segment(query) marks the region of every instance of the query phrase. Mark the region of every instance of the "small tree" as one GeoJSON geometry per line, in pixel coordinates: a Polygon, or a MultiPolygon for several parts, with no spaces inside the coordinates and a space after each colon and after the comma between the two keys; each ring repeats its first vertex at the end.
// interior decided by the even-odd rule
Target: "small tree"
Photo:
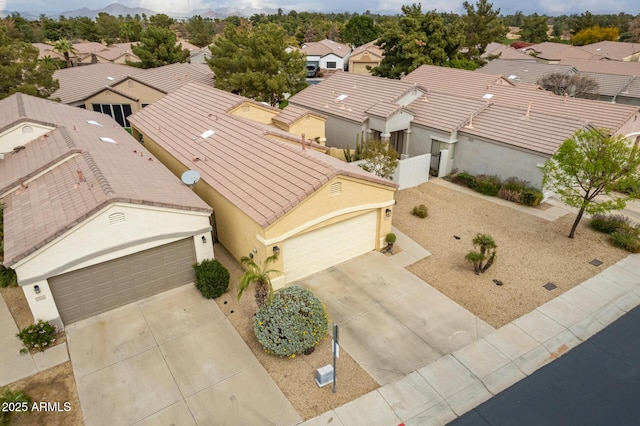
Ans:
{"type": "Polygon", "coordinates": [[[466,259],[472,263],[474,267],[474,271],[476,274],[483,273],[494,263],[497,257],[496,248],[497,250],[497,245],[491,236],[487,234],[482,234],[478,233],[473,239],[473,243],[475,250],[470,251],[466,256],[466,259]]]}
{"type": "Polygon", "coordinates": [[[640,148],[622,135],[610,135],[605,129],[579,129],[573,137],[565,141],[554,155],[543,166],[543,186],[556,192],[565,204],[580,209],[569,233],[569,238],[573,238],[577,227],[584,213],[591,215],[625,208],[627,200],[640,198],[640,194],[634,193],[624,194],[614,192],[615,188],[627,182],[640,180],[640,148]]]}
{"type": "Polygon", "coordinates": [[[546,90],[552,92],[557,95],[565,95],[578,98],[597,98],[597,93],[600,85],[593,79],[587,76],[571,75],[557,72],[545,75],[538,80],[536,83],[546,90]]]}
{"type": "Polygon", "coordinates": [[[246,269],[245,273],[241,276],[237,296],[239,300],[242,295],[253,282],[256,285],[255,292],[255,297],[256,303],[259,308],[265,305],[273,297],[273,289],[270,277],[270,274],[280,272],[273,269],[268,269],[269,266],[277,260],[278,254],[267,257],[261,265],[256,264],[252,258],[248,257],[243,257],[240,259],[241,263],[246,269]]]}
{"type": "Polygon", "coordinates": [[[72,43],[66,39],[61,39],[56,41],[54,45],[54,51],[58,52],[64,56],[67,68],[73,67],[70,56],[71,54],[76,52],[76,51],[72,43]]]}
{"type": "Polygon", "coordinates": [[[230,275],[228,271],[224,265],[216,259],[206,259],[201,262],[193,265],[195,272],[195,285],[204,297],[209,299],[218,297],[225,293],[228,290],[230,275]]]}
{"type": "Polygon", "coordinates": [[[127,61],[128,65],[146,69],[151,68],[159,67],[175,63],[183,63],[187,61],[189,57],[189,50],[183,49],[181,44],[177,43],[177,39],[175,34],[172,30],[162,27],[150,26],[140,33],[140,43],[131,45],[131,49],[134,54],[140,58],[140,62],[127,61]]]}
{"type": "Polygon", "coordinates": [[[383,178],[390,179],[398,165],[398,153],[391,147],[389,143],[378,139],[374,139],[365,142],[362,147],[360,158],[365,161],[359,165],[363,169],[376,175],[383,178]]]}

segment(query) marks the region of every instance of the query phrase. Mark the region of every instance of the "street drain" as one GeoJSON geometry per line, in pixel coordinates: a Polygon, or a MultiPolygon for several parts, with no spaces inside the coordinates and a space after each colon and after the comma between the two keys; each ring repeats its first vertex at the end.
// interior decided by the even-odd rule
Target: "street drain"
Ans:
{"type": "Polygon", "coordinates": [[[556,289],[557,287],[556,285],[550,282],[549,282],[544,285],[543,284],[543,289],[544,288],[549,291],[556,289]]]}

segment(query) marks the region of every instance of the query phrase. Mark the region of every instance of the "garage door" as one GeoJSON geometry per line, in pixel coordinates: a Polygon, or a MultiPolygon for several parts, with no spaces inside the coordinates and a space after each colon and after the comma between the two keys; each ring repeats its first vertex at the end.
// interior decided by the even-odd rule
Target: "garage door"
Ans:
{"type": "Polygon", "coordinates": [[[186,239],[164,245],[82,269],[53,277],[48,280],[56,304],[64,324],[69,324],[164,291],[194,281],[193,265],[196,261],[193,239],[186,239]]]}
{"type": "Polygon", "coordinates": [[[283,256],[285,280],[288,283],[375,249],[375,243],[377,224],[376,211],[367,213],[287,240],[283,243],[283,256]]]}

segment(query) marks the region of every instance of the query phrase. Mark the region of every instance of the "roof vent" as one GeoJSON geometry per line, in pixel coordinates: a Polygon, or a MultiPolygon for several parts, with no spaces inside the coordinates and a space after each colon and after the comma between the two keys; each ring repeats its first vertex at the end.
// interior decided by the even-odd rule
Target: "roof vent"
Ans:
{"type": "Polygon", "coordinates": [[[109,76],[106,77],[106,78],[111,81],[115,80],[114,79],[113,77],[109,76]]]}
{"type": "Polygon", "coordinates": [[[27,125],[26,125],[22,127],[22,133],[33,133],[33,128],[31,126],[27,125]]]}
{"type": "Polygon", "coordinates": [[[117,142],[111,138],[107,137],[100,137],[100,140],[103,142],[114,144],[117,144],[117,142]]]}
{"type": "Polygon", "coordinates": [[[344,94],[342,94],[338,96],[335,100],[338,101],[342,101],[348,97],[348,95],[344,94]]]}
{"type": "Polygon", "coordinates": [[[508,78],[510,80],[516,79],[518,77],[515,75],[509,75],[508,78]]]}
{"type": "Polygon", "coordinates": [[[215,134],[215,131],[210,129],[208,129],[199,136],[204,139],[205,139],[215,134]]]}
{"type": "Polygon", "coordinates": [[[117,212],[109,215],[109,222],[112,226],[117,224],[126,222],[126,218],[124,213],[122,212],[117,212]]]}
{"type": "Polygon", "coordinates": [[[484,95],[481,97],[484,99],[490,99],[495,95],[491,94],[488,93],[484,95]]]}
{"type": "Polygon", "coordinates": [[[330,194],[331,196],[340,195],[342,192],[342,182],[336,182],[332,184],[330,188],[330,194]]]}
{"type": "Polygon", "coordinates": [[[87,123],[95,126],[102,127],[104,127],[101,124],[94,120],[87,120],[87,123]]]}

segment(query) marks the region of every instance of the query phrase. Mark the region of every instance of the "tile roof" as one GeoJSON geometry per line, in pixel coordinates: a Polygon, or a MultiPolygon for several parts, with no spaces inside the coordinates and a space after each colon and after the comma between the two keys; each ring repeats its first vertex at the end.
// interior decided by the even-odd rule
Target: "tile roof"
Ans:
{"type": "Polygon", "coordinates": [[[488,101],[469,98],[437,92],[429,92],[406,107],[414,114],[413,124],[420,125],[440,130],[451,133],[455,132],[465,125],[469,120],[471,116],[477,114],[489,105],[488,101]]]}
{"type": "Polygon", "coordinates": [[[284,109],[280,110],[276,117],[272,118],[274,122],[278,122],[289,126],[293,124],[297,121],[309,114],[313,115],[320,118],[326,118],[321,114],[316,113],[304,108],[295,105],[289,104],[284,109]]]}
{"type": "Polygon", "coordinates": [[[381,101],[376,103],[364,112],[369,116],[375,116],[380,117],[386,119],[397,112],[403,108],[403,106],[392,102],[381,101]]]}
{"type": "Polygon", "coordinates": [[[593,57],[593,54],[579,47],[559,43],[549,42],[538,43],[521,49],[525,53],[532,51],[536,53],[534,57],[547,60],[559,60],[567,58],[579,58],[588,59],[593,57]]]}
{"type": "Polygon", "coordinates": [[[524,109],[492,104],[475,117],[471,123],[461,128],[459,132],[466,134],[491,140],[502,141],[510,145],[550,155],[554,153],[563,142],[573,135],[575,131],[588,125],[586,121],[554,115],[531,111],[524,109]]]}
{"type": "MultiPolygon", "coordinates": [[[[220,110],[218,98],[228,99],[226,92],[213,88],[189,84],[129,117],[133,126],[160,145],[187,168],[199,171],[203,180],[260,225],[266,227],[272,224],[334,177],[338,175],[352,176],[378,184],[395,187],[393,183],[366,172],[355,166],[309,149],[303,150],[298,146],[278,140],[259,123],[254,125],[233,115],[212,113],[220,110]],[[210,129],[216,133],[203,140],[200,134],[210,129]]],[[[275,134],[287,134],[276,130],[275,134]]]]}
{"type": "Polygon", "coordinates": [[[102,63],[57,70],[53,76],[60,81],[60,88],[50,97],[53,99],[58,98],[64,103],[70,104],[79,102],[107,87],[113,86],[127,78],[131,77],[164,93],[168,93],[189,82],[197,82],[204,84],[213,85],[213,74],[206,65],[198,64],[173,64],[161,67],[149,69],[142,69],[125,65],[110,63],[102,63]]]}
{"type": "Polygon", "coordinates": [[[374,40],[369,42],[354,49],[351,54],[352,57],[367,52],[380,58],[384,58],[384,51],[379,46],[375,45],[376,40],[374,40]]]}
{"type": "Polygon", "coordinates": [[[51,45],[43,43],[33,43],[31,44],[39,50],[39,54],[38,59],[42,59],[47,56],[54,59],[64,60],[64,56],[55,51],[51,45]]]}
{"type": "Polygon", "coordinates": [[[521,109],[527,109],[530,103],[533,111],[568,117],[572,117],[581,121],[586,120],[597,127],[607,128],[615,132],[621,128],[638,113],[638,107],[627,105],[583,99],[569,98],[565,99],[550,92],[539,89],[534,89],[529,85],[517,84],[503,84],[507,80],[500,76],[465,70],[458,70],[442,67],[424,65],[407,75],[403,81],[409,80],[426,89],[480,100],[485,99],[489,100],[494,104],[508,106],[521,109]],[[491,85],[492,81],[497,81],[502,84],[491,85]]]}
{"type": "Polygon", "coordinates": [[[491,57],[497,57],[504,60],[511,60],[528,61],[535,62],[535,58],[529,55],[511,47],[511,46],[500,43],[492,42],[487,47],[484,54],[483,53],[482,58],[487,59],[491,57]]]}
{"type": "Polygon", "coordinates": [[[560,61],[559,64],[564,65],[571,65],[580,71],[622,75],[636,76],[640,77],[640,62],[620,61],[596,59],[584,59],[568,58],[560,61]]]}
{"type": "Polygon", "coordinates": [[[411,83],[417,84],[430,91],[435,91],[473,97],[480,97],[487,93],[488,88],[499,85],[513,86],[513,83],[501,75],[480,73],[466,70],[435,66],[423,65],[404,77],[401,81],[411,83]]]}
{"type": "Polygon", "coordinates": [[[26,144],[24,149],[6,154],[0,162],[0,193],[3,194],[5,231],[4,250],[4,264],[9,266],[53,240],[108,204],[117,202],[151,205],[175,209],[211,212],[210,208],[114,121],[107,115],[21,94],[16,94],[0,101],[0,129],[7,129],[20,122],[53,123],[54,130],[26,144]],[[102,142],[101,137],[112,138],[116,143],[102,142]],[[101,126],[89,124],[89,119],[98,122],[101,126]],[[20,188],[20,179],[27,187],[20,188]]]}
{"type": "Polygon", "coordinates": [[[495,75],[501,75],[514,83],[524,82],[525,83],[536,84],[539,79],[544,76],[553,73],[560,73],[569,75],[573,74],[577,71],[572,66],[529,62],[511,61],[507,60],[496,59],[491,61],[476,71],[483,73],[495,75]]]}
{"type": "Polygon", "coordinates": [[[291,104],[313,109],[327,115],[336,115],[342,118],[360,123],[367,119],[366,111],[380,102],[395,102],[405,95],[416,89],[416,85],[411,82],[394,80],[378,77],[348,73],[339,73],[331,76],[318,84],[310,86],[288,99],[291,104]],[[342,98],[343,94],[347,96],[342,98]]]}
{"type": "Polygon", "coordinates": [[[325,56],[330,54],[334,54],[339,57],[345,57],[351,52],[351,48],[346,44],[341,43],[326,39],[316,42],[308,42],[303,44],[299,51],[308,56],[325,56]]]}
{"type": "Polygon", "coordinates": [[[630,43],[614,41],[601,41],[592,44],[581,46],[582,49],[598,57],[607,58],[615,60],[622,61],[627,58],[636,54],[640,53],[640,43],[630,43]]]}

